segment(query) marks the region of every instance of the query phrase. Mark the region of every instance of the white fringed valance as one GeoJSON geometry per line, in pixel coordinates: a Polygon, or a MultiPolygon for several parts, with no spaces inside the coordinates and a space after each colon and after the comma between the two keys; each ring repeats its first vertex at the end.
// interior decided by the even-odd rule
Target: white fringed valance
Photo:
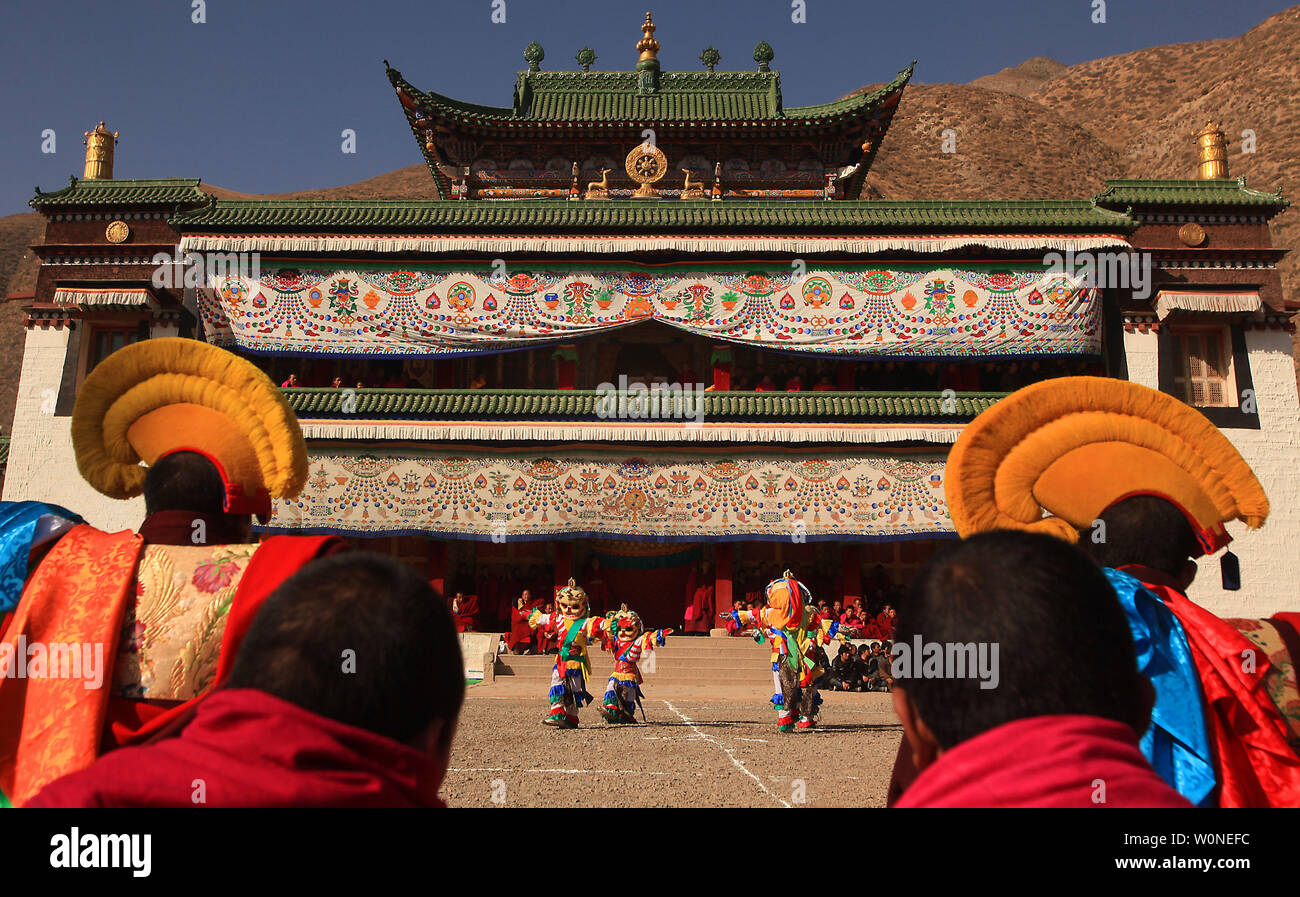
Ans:
{"type": "Polygon", "coordinates": [[[120,306],[158,308],[159,304],[147,288],[82,288],[56,288],[53,300],[59,307],[79,306],[84,308],[120,306]]]}
{"type": "Polygon", "coordinates": [[[1220,293],[1169,291],[1162,290],[1158,295],[1155,307],[1158,319],[1163,320],[1176,311],[1183,311],[1207,313],[1252,313],[1258,311],[1264,306],[1258,292],[1224,292],[1220,293]]]}

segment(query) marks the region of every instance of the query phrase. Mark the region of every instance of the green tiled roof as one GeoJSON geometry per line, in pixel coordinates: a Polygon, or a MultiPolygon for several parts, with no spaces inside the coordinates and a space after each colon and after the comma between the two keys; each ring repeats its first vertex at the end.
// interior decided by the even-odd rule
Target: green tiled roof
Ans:
{"type": "MultiPolygon", "coordinates": [[[[357,389],[355,414],[342,413],[344,390],[297,387],[282,390],[299,418],[333,418],[454,419],[597,420],[598,391],[357,389]]],[[[937,392],[709,392],[705,394],[705,418],[712,421],[777,419],[842,420],[969,420],[1007,394],[1003,393],[957,393],[953,410],[945,413],[942,394],[937,392]]]]}
{"type": "Polygon", "coordinates": [[[779,72],[664,72],[656,91],[641,91],[637,72],[609,72],[525,71],[518,74],[512,107],[495,107],[469,103],[412,87],[395,69],[386,69],[391,83],[416,101],[422,113],[433,118],[479,124],[596,123],[725,123],[784,122],[802,124],[856,115],[869,110],[907,83],[914,69],[910,66],[878,90],[852,95],[831,103],[802,107],[783,108],[779,72]]]}
{"type": "Polygon", "coordinates": [[[1095,197],[1096,204],[1111,208],[1174,206],[1242,207],[1254,207],[1276,214],[1290,205],[1282,196],[1280,187],[1276,193],[1267,193],[1247,188],[1245,176],[1233,179],[1141,180],[1107,180],[1105,189],[1095,197]]]}
{"type": "Polygon", "coordinates": [[[43,193],[37,187],[37,194],[28,204],[35,208],[62,206],[127,205],[192,206],[209,201],[209,195],[199,189],[200,180],[192,178],[79,180],[72,176],[69,186],[51,193],[43,193]]]}
{"type": "Polygon", "coordinates": [[[10,436],[0,436],[0,467],[6,466],[10,445],[10,436]]]}
{"type": "Polygon", "coordinates": [[[913,202],[797,200],[752,201],[574,202],[538,200],[511,201],[216,201],[212,205],[180,214],[171,222],[183,232],[229,229],[428,232],[443,229],[507,231],[546,228],[556,230],[688,230],[728,229],[935,230],[1005,229],[1128,232],[1135,224],[1124,214],[1099,208],[1092,201],[921,201],[913,202]]]}

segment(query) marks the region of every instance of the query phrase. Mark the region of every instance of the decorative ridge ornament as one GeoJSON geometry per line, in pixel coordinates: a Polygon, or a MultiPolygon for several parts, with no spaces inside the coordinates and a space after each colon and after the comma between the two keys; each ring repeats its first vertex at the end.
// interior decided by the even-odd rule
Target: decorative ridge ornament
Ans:
{"type": "Polygon", "coordinates": [[[709,73],[714,72],[715,67],[721,60],[721,54],[711,45],[703,50],[699,58],[709,73]]]}
{"type": "Polygon", "coordinates": [[[580,65],[584,73],[589,72],[591,66],[598,58],[594,51],[588,46],[584,45],[584,47],[576,54],[575,59],[580,65]]]}
{"type": "Polygon", "coordinates": [[[774,58],[774,50],[768,42],[764,41],[760,41],[756,46],[754,50],[753,57],[758,64],[758,71],[763,72],[770,72],[770,64],[774,58]]]}
{"type": "Polygon", "coordinates": [[[537,41],[532,41],[526,47],[524,53],[524,57],[529,66],[529,72],[535,72],[540,71],[540,64],[544,59],[544,50],[541,44],[537,41]]]}
{"type": "Polygon", "coordinates": [[[659,42],[653,37],[656,27],[652,21],[652,14],[648,10],[642,27],[643,35],[636,45],[636,49],[641,51],[637,66],[638,71],[644,68],[659,68],[659,61],[656,54],[660,48],[659,42]]]}

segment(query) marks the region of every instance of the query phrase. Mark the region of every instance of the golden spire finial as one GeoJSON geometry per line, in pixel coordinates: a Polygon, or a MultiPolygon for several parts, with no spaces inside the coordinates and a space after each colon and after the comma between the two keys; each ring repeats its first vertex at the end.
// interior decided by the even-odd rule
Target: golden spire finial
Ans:
{"type": "Polygon", "coordinates": [[[108,130],[105,123],[101,121],[95,129],[84,133],[84,143],[86,147],[85,161],[83,179],[113,179],[114,148],[119,134],[108,130]]]}
{"type": "Polygon", "coordinates": [[[1208,120],[1205,127],[1195,135],[1198,143],[1199,179],[1215,179],[1228,178],[1226,135],[1220,124],[1208,120]]]}
{"type": "Polygon", "coordinates": [[[653,37],[656,27],[652,20],[652,13],[647,10],[645,21],[642,26],[643,36],[636,46],[641,52],[639,62],[645,62],[653,60],[657,62],[657,53],[660,48],[659,42],[653,37]]]}

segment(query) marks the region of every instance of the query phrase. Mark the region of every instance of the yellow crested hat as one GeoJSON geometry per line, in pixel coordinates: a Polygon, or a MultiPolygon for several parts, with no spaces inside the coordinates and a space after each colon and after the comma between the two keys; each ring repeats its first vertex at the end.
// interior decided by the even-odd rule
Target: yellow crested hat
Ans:
{"type": "Polygon", "coordinates": [[[1229,440],[1201,413],[1170,395],[1131,382],[1101,377],[1065,377],[1043,381],[1021,389],[984,411],[964,430],[948,456],[945,496],[957,532],[963,537],[992,529],[1017,529],[1043,532],[1072,542],[1111,506],[1134,495],[1153,495],[1173,503],[1186,515],[1206,552],[1213,553],[1231,541],[1223,523],[1242,519],[1250,529],[1260,527],[1269,514],[1268,500],[1255,475],[1229,440]]]}
{"type": "Polygon", "coordinates": [[[301,491],[308,473],[305,443],[295,414],[268,376],[244,358],[198,340],[159,337],[131,344],[112,354],[94,368],[79,391],[73,413],[71,431],[79,472],[98,492],[113,498],[131,498],[143,492],[146,468],[165,456],[183,450],[204,455],[215,464],[226,486],[226,512],[270,517],[270,497],[291,497],[301,491]]]}

